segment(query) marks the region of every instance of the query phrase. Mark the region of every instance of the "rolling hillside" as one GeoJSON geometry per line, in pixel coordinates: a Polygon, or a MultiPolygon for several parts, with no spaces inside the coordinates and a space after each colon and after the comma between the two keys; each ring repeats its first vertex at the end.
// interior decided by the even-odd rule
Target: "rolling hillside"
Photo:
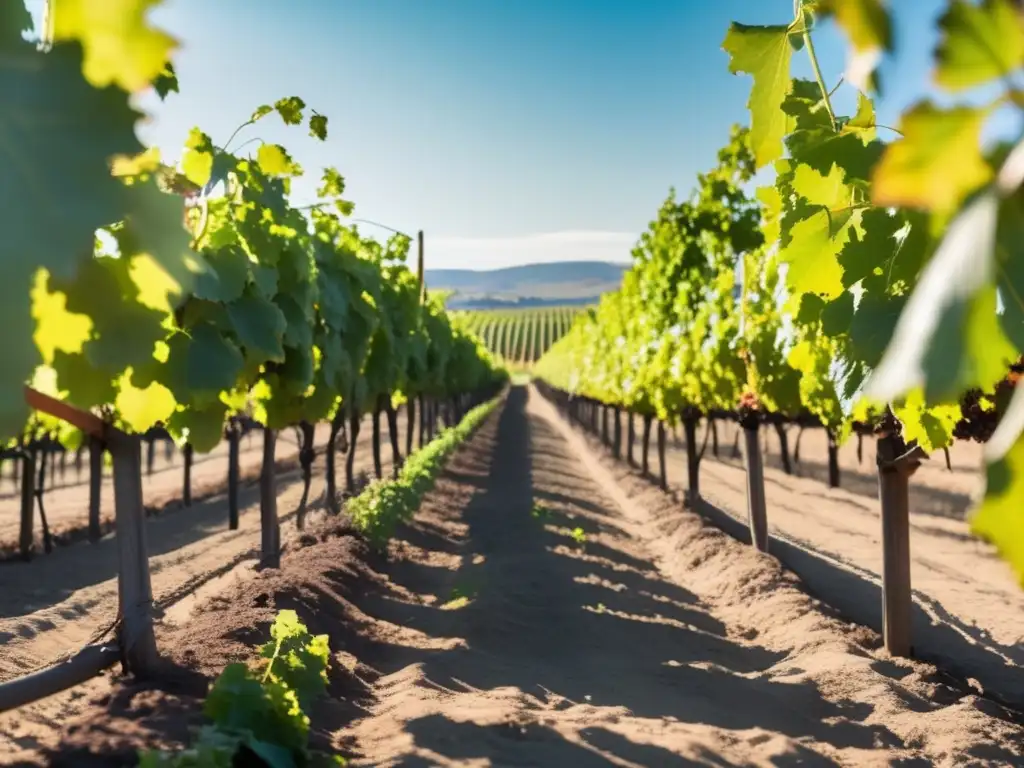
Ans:
{"type": "Polygon", "coordinates": [[[627,265],[593,261],[531,264],[494,270],[446,269],[426,270],[426,282],[431,290],[452,291],[447,303],[450,309],[517,308],[551,306],[584,305],[595,303],[602,293],[617,289],[627,265]]]}

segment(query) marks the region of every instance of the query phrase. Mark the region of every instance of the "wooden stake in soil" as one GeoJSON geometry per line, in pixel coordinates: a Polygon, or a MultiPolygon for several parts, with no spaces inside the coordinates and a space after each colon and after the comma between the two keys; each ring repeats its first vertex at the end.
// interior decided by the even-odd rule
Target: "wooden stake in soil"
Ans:
{"type": "Polygon", "coordinates": [[[227,495],[229,518],[229,530],[235,530],[239,528],[239,479],[240,472],[239,459],[240,437],[238,424],[233,421],[227,426],[228,459],[227,495]]]}
{"type": "Polygon", "coordinates": [[[668,490],[666,459],[666,432],[665,423],[659,419],[657,434],[657,446],[659,462],[659,484],[662,490],[668,490]]]}
{"type": "Polygon", "coordinates": [[[153,600],[147,550],[142,487],[141,445],[138,437],[122,433],[111,429],[106,442],[113,461],[116,526],[119,557],[119,613],[121,621],[120,637],[122,652],[128,670],[136,676],[144,677],[154,674],[159,660],[153,628],[152,605],[153,600]]]}
{"type": "Polygon", "coordinates": [[[748,521],[752,544],[761,552],[767,553],[769,540],[766,507],[763,465],[758,436],[758,426],[756,422],[752,425],[742,425],[744,440],[744,458],[746,474],[748,513],[748,521]]]}
{"type": "Polygon", "coordinates": [[[276,476],[275,465],[276,431],[265,427],[264,434],[262,464],[259,484],[260,490],[261,524],[261,566],[265,568],[278,568],[280,560],[280,528],[277,507],[276,476]]]}
{"type": "Polygon", "coordinates": [[[22,449],[21,484],[21,509],[19,539],[19,551],[22,558],[29,561],[33,556],[34,546],[35,476],[36,451],[31,447],[27,446],[22,449]]]}
{"type": "Polygon", "coordinates": [[[89,496],[88,519],[88,535],[89,541],[95,543],[101,538],[101,521],[100,517],[103,473],[103,457],[105,446],[101,438],[94,436],[89,436],[89,496]]]}
{"type": "Polygon", "coordinates": [[[191,478],[194,452],[193,446],[187,442],[183,448],[183,459],[184,463],[183,478],[183,503],[185,507],[190,507],[192,502],[192,496],[191,492],[192,488],[191,478]]]}
{"type": "Polygon", "coordinates": [[[883,547],[883,630],[885,646],[890,655],[908,657],[912,654],[911,633],[912,601],[909,520],[909,479],[920,465],[920,460],[928,456],[919,448],[909,449],[900,437],[890,433],[880,437],[877,443],[877,459],[883,547]]]}

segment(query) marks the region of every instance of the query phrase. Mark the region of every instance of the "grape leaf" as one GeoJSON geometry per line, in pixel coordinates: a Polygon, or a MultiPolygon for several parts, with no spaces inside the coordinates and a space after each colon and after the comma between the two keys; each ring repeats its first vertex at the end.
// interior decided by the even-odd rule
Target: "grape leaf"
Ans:
{"type": "Polygon", "coordinates": [[[934,77],[938,84],[952,91],[968,89],[1008,75],[1017,70],[1024,62],[1024,32],[1019,15],[1020,10],[1007,0],[985,0],[980,4],[969,3],[964,0],[953,0],[939,22],[943,34],[936,53],[937,66],[934,77]]]}
{"type": "Polygon", "coordinates": [[[986,484],[984,500],[971,517],[971,528],[974,533],[991,541],[1015,571],[1023,587],[1024,585],[1024,507],[1019,501],[1024,495],[1024,436],[1020,436],[1002,457],[988,465],[986,469],[986,484]]]}
{"type": "Polygon", "coordinates": [[[48,55],[37,52],[33,47],[5,54],[0,60],[0,134],[5,138],[0,151],[0,163],[5,169],[5,181],[0,192],[0,226],[5,234],[4,259],[23,259],[31,253],[35,264],[62,278],[73,274],[78,260],[91,253],[95,230],[122,219],[128,189],[110,174],[109,161],[116,155],[136,156],[144,149],[135,136],[134,125],[139,114],[129,107],[127,93],[113,88],[97,90],[81,79],[81,52],[76,44],[56,45],[48,55]]]}
{"type": "Polygon", "coordinates": [[[43,362],[48,364],[52,362],[57,351],[75,354],[80,353],[84,344],[90,337],[93,324],[88,316],[67,311],[67,296],[61,291],[49,291],[49,276],[45,270],[39,270],[36,274],[35,281],[31,291],[32,317],[36,323],[33,339],[42,357],[43,362]]]}
{"type": "Polygon", "coordinates": [[[15,46],[23,44],[22,32],[33,32],[33,24],[32,17],[26,8],[22,0],[10,0],[0,5],[0,47],[9,42],[14,43],[15,46]]]}
{"type": "Polygon", "coordinates": [[[174,413],[170,418],[168,424],[169,431],[189,443],[198,453],[207,453],[215,449],[223,439],[223,431],[228,409],[227,405],[219,400],[215,400],[201,407],[188,407],[174,413]]]}
{"type": "Polygon", "coordinates": [[[853,46],[859,51],[875,49],[891,50],[892,44],[891,21],[881,0],[825,0],[820,9],[823,13],[832,14],[847,33],[853,46]]]}
{"type": "Polygon", "coordinates": [[[83,354],[70,354],[57,349],[51,366],[56,370],[59,388],[67,393],[66,401],[80,408],[87,408],[113,403],[117,393],[111,374],[92,365],[83,354]]]}
{"type": "Polygon", "coordinates": [[[790,242],[780,252],[780,259],[789,265],[786,281],[794,294],[812,293],[831,298],[839,295],[843,290],[843,273],[837,257],[848,239],[850,227],[845,225],[833,238],[830,217],[824,210],[798,222],[792,227],[790,242]]]}
{"type": "Polygon", "coordinates": [[[323,141],[327,140],[327,131],[328,117],[321,115],[315,114],[310,117],[309,124],[309,131],[311,136],[323,141]]]}
{"type": "Polygon", "coordinates": [[[143,388],[132,386],[130,368],[118,383],[118,391],[114,404],[120,417],[129,429],[137,433],[144,432],[159,422],[165,422],[175,410],[177,403],[172,393],[160,383],[155,381],[143,388]]]}
{"type": "Polygon", "coordinates": [[[921,102],[902,116],[900,125],[904,136],[888,146],[874,173],[872,197],[876,206],[902,206],[931,210],[941,214],[952,214],[971,192],[979,188],[992,178],[992,169],[982,156],[980,134],[989,110],[961,106],[944,111],[929,102],[921,102]]]}
{"type": "Polygon", "coordinates": [[[296,125],[301,124],[303,117],[303,111],[306,105],[302,99],[296,96],[282,98],[275,103],[274,108],[276,109],[285,123],[289,125],[296,125]]]}
{"type": "Polygon", "coordinates": [[[257,161],[262,171],[269,176],[294,176],[299,174],[301,170],[297,164],[293,161],[282,146],[274,144],[261,144],[257,154],[257,161]]]}
{"type": "Polygon", "coordinates": [[[973,387],[988,389],[1004,375],[1007,364],[1016,357],[1016,352],[1001,330],[996,312],[993,248],[997,222],[998,202],[994,192],[986,192],[969,204],[950,226],[940,247],[926,266],[897,324],[885,355],[868,383],[867,396],[887,401],[923,385],[928,402],[955,400],[961,391],[973,387]]]}
{"type": "Polygon", "coordinates": [[[245,352],[246,357],[250,362],[285,361],[285,352],[281,342],[288,323],[282,311],[272,302],[253,291],[247,291],[243,296],[227,305],[227,310],[236,334],[245,352]]]}
{"type": "Polygon", "coordinates": [[[211,138],[197,128],[193,127],[186,141],[185,148],[181,162],[182,171],[188,179],[199,187],[205,187],[211,179],[214,161],[214,149],[211,138]]]}
{"type": "Polygon", "coordinates": [[[153,82],[153,86],[162,101],[172,92],[179,93],[179,85],[175,69],[171,62],[167,62],[164,70],[157,77],[153,82]]]}
{"type": "Polygon", "coordinates": [[[742,72],[752,75],[754,82],[747,106],[751,113],[750,142],[758,168],[782,156],[782,141],[787,132],[788,117],[781,107],[791,87],[790,68],[792,49],[789,40],[790,28],[786,26],[749,26],[733,22],[722,45],[730,55],[730,71],[734,74],[742,72]]]}
{"type": "Polygon", "coordinates": [[[77,40],[81,42],[85,53],[83,69],[86,78],[99,88],[114,84],[130,92],[146,88],[163,73],[171,51],[176,45],[176,41],[165,33],[148,26],[145,15],[159,0],[50,0],[53,41],[77,40]]]}
{"type": "Polygon", "coordinates": [[[205,260],[210,267],[210,272],[198,276],[193,291],[194,295],[199,298],[227,304],[242,296],[249,278],[249,257],[237,247],[228,247],[205,253],[205,260]]]}

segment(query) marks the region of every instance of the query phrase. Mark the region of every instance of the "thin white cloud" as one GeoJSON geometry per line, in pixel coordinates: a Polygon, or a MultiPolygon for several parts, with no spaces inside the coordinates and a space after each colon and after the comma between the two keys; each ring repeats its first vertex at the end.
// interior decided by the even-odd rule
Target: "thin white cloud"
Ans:
{"type": "Polygon", "coordinates": [[[639,237],[635,233],[607,231],[562,231],[521,236],[488,238],[444,237],[430,237],[429,232],[424,240],[427,269],[455,268],[474,269],[494,269],[525,264],[564,261],[601,261],[623,263],[630,261],[630,252],[639,237]]]}

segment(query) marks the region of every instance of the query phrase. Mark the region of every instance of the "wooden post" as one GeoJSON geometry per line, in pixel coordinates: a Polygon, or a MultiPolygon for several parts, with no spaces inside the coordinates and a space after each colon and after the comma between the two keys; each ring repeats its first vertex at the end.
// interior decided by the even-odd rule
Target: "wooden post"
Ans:
{"type": "Polygon", "coordinates": [[[668,490],[666,459],[666,434],[665,423],[659,419],[657,433],[657,446],[659,461],[659,485],[662,490],[668,490]]]}
{"type": "Polygon", "coordinates": [[[262,464],[259,485],[260,489],[261,521],[261,566],[265,568],[278,568],[280,560],[280,529],[277,508],[276,479],[275,464],[276,432],[269,428],[264,428],[264,436],[262,464]]]}
{"type": "Polygon", "coordinates": [[[700,451],[697,446],[697,430],[699,415],[692,409],[687,409],[683,416],[683,424],[686,443],[687,471],[687,486],[686,497],[688,506],[695,507],[700,497],[699,482],[700,451]]]}
{"type": "Polygon", "coordinates": [[[32,557],[34,548],[34,512],[36,500],[35,493],[35,470],[36,450],[27,444],[22,450],[21,481],[21,509],[19,537],[19,551],[22,558],[29,561],[32,557]]]}
{"type": "Polygon", "coordinates": [[[918,448],[908,451],[902,439],[892,433],[880,437],[877,443],[877,465],[878,469],[883,551],[883,631],[885,647],[892,656],[910,656],[912,651],[911,634],[912,600],[910,556],[909,499],[909,479],[920,464],[920,460],[925,454],[918,448]]]}
{"type": "Polygon", "coordinates": [[[744,436],[744,457],[746,473],[748,520],[752,544],[761,552],[767,553],[769,540],[767,520],[763,466],[758,435],[758,426],[755,422],[752,426],[745,425],[741,426],[744,436]]]}
{"type": "Polygon", "coordinates": [[[240,471],[239,460],[240,436],[237,423],[230,423],[227,431],[228,453],[228,463],[227,494],[229,518],[229,530],[235,530],[239,529],[239,502],[238,498],[239,488],[239,475],[240,471]]]}
{"type": "Polygon", "coordinates": [[[193,447],[190,443],[186,443],[182,448],[184,468],[183,483],[183,503],[185,507],[190,507],[192,502],[192,496],[191,492],[192,488],[191,477],[194,451],[193,447]]]}
{"type": "Polygon", "coordinates": [[[89,541],[95,543],[101,539],[101,510],[103,471],[103,455],[106,448],[101,438],[94,436],[89,436],[89,496],[88,519],[88,535],[89,541]]]}
{"type": "Polygon", "coordinates": [[[119,555],[119,611],[121,622],[121,647],[126,666],[133,675],[144,677],[153,673],[159,660],[153,628],[152,605],[153,599],[146,543],[146,534],[143,502],[141,448],[139,438],[111,429],[108,434],[107,443],[113,462],[116,527],[116,537],[119,555]]]}

